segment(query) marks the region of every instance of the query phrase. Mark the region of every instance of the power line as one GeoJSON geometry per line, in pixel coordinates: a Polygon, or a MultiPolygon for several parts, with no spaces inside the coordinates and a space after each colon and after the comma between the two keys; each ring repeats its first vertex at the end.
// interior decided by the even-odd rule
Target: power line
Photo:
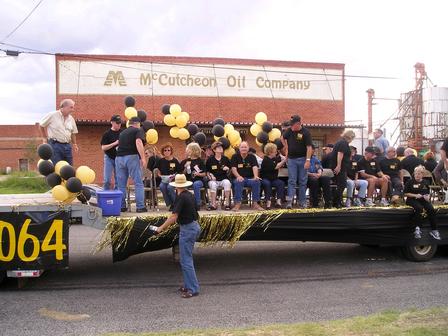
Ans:
{"type": "Polygon", "coordinates": [[[40,0],[37,4],[23,20],[7,35],[3,38],[2,42],[6,41],[9,37],[17,31],[27,20],[32,14],[39,6],[44,0],[40,0]]]}

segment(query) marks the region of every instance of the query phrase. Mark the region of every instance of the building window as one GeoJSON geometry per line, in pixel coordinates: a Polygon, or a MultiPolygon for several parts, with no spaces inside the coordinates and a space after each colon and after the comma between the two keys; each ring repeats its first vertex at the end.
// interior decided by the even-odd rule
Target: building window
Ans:
{"type": "Polygon", "coordinates": [[[29,163],[28,159],[19,159],[19,171],[28,171],[29,169],[29,163]]]}

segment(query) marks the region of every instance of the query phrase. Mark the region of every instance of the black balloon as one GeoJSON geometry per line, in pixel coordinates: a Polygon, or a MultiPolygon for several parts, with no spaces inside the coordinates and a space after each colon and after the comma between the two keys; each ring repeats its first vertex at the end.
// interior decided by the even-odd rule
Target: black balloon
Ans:
{"type": "Polygon", "coordinates": [[[189,132],[191,136],[193,136],[199,132],[199,127],[195,124],[189,124],[187,127],[187,129],[189,132]]]}
{"type": "Polygon", "coordinates": [[[212,130],[212,134],[217,137],[222,137],[224,135],[225,131],[223,126],[219,124],[217,124],[213,126],[212,130]]]}
{"type": "Polygon", "coordinates": [[[64,165],[60,170],[60,176],[65,180],[71,179],[70,178],[75,176],[76,172],[74,168],[70,165],[64,165]]]}
{"type": "Polygon", "coordinates": [[[52,188],[56,186],[57,185],[61,184],[62,180],[60,176],[54,172],[46,176],[46,181],[48,185],[52,188]]]}
{"type": "Polygon", "coordinates": [[[91,192],[86,186],[82,187],[81,193],[77,196],[77,199],[83,203],[86,203],[89,199],[90,201],[91,196],[91,192]]]}
{"type": "Polygon", "coordinates": [[[145,120],[146,122],[147,117],[147,113],[143,110],[138,110],[137,113],[137,115],[141,122],[142,124],[145,120]]]}
{"type": "Polygon", "coordinates": [[[225,150],[229,148],[230,146],[230,142],[227,137],[221,137],[219,140],[220,144],[221,142],[224,150],[225,150]]]}
{"type": "Polygon", "coordinates": [[[43,160],[45,161],[41,161],[38,166],[38,170],[41,175],[47,176],[52,173],[54,172],[54,166],[52,162],[51,161],[43,160]]]}
{"type": "Polygon", "coordinates": [[[284,149],[283,148],[284,146],[280,138],[276,138],[278,139],[275,139],[273,143],[276,144],[278,150],[284,149]]]}
{"type": "Polygon", "coordinates": [[[136,102],[134,97],[130,96],[127,96],[124,101],[126,107],[134,107],[136,102]]]}
{"type": "Polygon", "coordinates": [[[202,132],[198,132],[193,136],[193,140],[199,144],[201,146],[205,145],[206,141],[206,135],[202,132]]]}
{"type": "Polygon", "coordinates": [[[40,158],[44,160],[50,160],[53,154],[53,151],[52,147],[48,144],[42,144],[38,147],[37,151],[40,158]]]}
{"type": "Polygon", "coordinates": [[[155,127],[153,122],[148,120],[144,120],[146,121],[142,122],[142,126],[141,126],[146,133],[149,129],[154,129],[154,127],[155,127]]]}
{"type": "Polygon", "coordinates": [[[269,137],[267,133],[263,131],[259,132],[256,138],[257,138],[258,142],[263,143],[261,144],[265,144],[269,141],[269,137]]]}
{"type": "Polygon", "coordinates": [[[271,123],[267,121],[262,124],[262,130],[267,133],[271,132],[273,128],[273,127],[272,123],[271,123]]]}
{"type": "Polygon", "coordinates": [[[68,179],[65,185],[68,191],[72,192],[73,193],[77,193],[81,191],[82,187],[82,183],[80,179],[75,177],[72,177],[68,179]]]}
{"type": "Polygon", "coordinates": [[[225,123],[225,121],[221,118],[216,118],[213,123],[213,125],[220,125],[224,127],[225,123]]]}
{"type": "Polygon", "coordinates": [[[164,104],[161,109],[163,114],[166,115],[170,114],[170,104],[164,104]]]}

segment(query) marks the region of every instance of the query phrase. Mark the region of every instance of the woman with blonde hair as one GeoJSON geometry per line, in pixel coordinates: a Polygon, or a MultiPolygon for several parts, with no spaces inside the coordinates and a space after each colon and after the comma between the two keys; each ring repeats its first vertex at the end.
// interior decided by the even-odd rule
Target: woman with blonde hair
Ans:
{"type": "Polygon", "coordinates": [[[285,188],[285,183],[278,178],[279,169],[285,165],[286,161],[285,157],[281,158],[278,154],[277,147],[274,143],[268,143],[264,148],[265,155],[263,159],[261,164],[260,175],[262,187],[264,191],[266,203],[266,209],[270,210],[271,205],[272,188],[275,187],[277,196],[276,201],[276,206],[281,209],[282,205],[282,200],[284,196],[285,188]]]}
{"type": "Polygon", "coordinates": [[[186,150],[186,159],[183,160],[180,165],[181,169],[186,176],[188,181],[194,182],[192,184],[195,198],[197,206],[200,208],[201,204],[201,190],[204,186],[204,178],[206,175],[206,169],[204,161],[201,158],[201,149],[198,143],[192,142],[187,145],[186,150]]]}
{"type": "Polygon", "coordinates": [[[160,178],[160,184],[159,186],[163,196],[166,205],[171,211],[174,203],[176,196],[175,188],[169,184],[173,179],[176,173],[178,173],[180,169],[179,161],[174,157],[173,147],[171,143],[165,143],[161,148],[161,152],[163,156],[157,163],[155,167],[157,170],[157,177],[160,178]]]}

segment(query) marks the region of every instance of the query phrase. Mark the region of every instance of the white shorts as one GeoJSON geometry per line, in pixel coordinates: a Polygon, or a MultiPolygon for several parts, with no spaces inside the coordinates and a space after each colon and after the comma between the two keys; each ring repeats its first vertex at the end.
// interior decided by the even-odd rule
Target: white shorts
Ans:
{"type": "Polygon", "coordinates": [[[221,181],[209,181],[208,184],[210,190],[216,192],[216,191],[218,187],[221,187],[225,190],[223,191],[230,191],[231,189],[231,182],[227,179],[225,179],[221,181]]]}

